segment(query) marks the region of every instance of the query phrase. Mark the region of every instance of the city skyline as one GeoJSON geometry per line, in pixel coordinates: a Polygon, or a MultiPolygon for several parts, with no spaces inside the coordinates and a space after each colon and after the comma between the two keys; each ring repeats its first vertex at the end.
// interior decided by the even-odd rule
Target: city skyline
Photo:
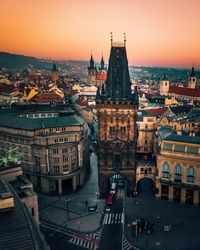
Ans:
{"type": "Polygon", "coordinates": [[[108,63],[110,44],[110,32],[113,32],[113,40],[122,42],[126,32],[129,65],[142,66],[190,67],[194,64],[196,69],[200,67],[200,52],[198,46],[200,43],[200,32],[197,26],[200,21],[200,17],[198,11],[200,4],[198,0],[187,1],[175,0],[164,1],[154,0],[147,1],[143,0],[139,0],[111,1],[107,2],[104,0],[100,2],[88,0],[84,1],[75,1],[67,0],[54,1],[50,0],[29,2],[22,0],[15,2],[9,0],[1,3],[2,14],[0,18],[1,38],[0,51],[33,56],[41,58],[61,59],[70,60],[89,60],[92,52],[95,61],[99,61],[103,53],[106,64],[108,63]]]}

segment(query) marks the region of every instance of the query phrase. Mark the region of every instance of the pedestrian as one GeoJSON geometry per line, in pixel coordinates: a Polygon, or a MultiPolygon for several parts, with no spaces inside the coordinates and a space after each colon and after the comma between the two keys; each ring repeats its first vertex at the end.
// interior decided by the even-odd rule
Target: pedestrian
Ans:
{"type": "Polygon", "coordinates": [[[88,205],[88,201],[87,200],[85,201],[86,207],[88,205]]]}

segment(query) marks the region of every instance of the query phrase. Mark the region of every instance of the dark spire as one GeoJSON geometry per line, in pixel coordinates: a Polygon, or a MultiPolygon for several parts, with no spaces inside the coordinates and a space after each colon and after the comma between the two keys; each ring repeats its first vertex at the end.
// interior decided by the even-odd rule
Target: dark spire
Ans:
{"type": "Polygon", "coordinates": [[[111,48],[112,46],[113,40],[113,36],[112,32],[110,32],[111,38],[111,48]]]}
{"type": "Polygon", "coordinates": [[[106,84],[106,92],[109,98],[118,98],[116,99],[122,98],[126,98],[131,95],[131,86],[129,74],[128,63],[126,52],[126,49],[123,43],[117,43],[113,42],[112,44],[109,61],[108,74],[106,84]]]}
{"type": "Polygon", "coordinates": [[[90,62],[88,68],[88,70],[93,70],[97,68],[95,67],[93,57],[91,53],[91,55],[90,62]]]}
{"type": "Polygon", "coordinates": [[[166,73],[164,73],[161,79],[163,81],[168,81],[168,79],[166,73]]]}
{"type": "Polygon", "coordinates": [[[51,71],[53,72],[58,71],[58,70],[55,63],[53,63],[53,67],[51,71]]]}
{"type": "Polygon", "coordinates": [[[124,45],[126,48],[126,33],[124,33],[124,45]]]}
{"type": "Polygon", "coordinates": [[[190,77],[195,77],[194,67],[193,65],[192,70],[190,74],[190,77]]]}
{"type": "Polygon", "coordinates": [[[105,70],[104,61],[103,56],[102,54],[101,63],[100,62],[101,66],[100,65],[99,70],[105,70]]]}

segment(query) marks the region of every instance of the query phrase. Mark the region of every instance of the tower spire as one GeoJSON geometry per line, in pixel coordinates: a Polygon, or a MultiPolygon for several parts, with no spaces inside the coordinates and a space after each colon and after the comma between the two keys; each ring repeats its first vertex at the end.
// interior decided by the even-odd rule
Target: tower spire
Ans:
{"type": "Polygon", "coordinates": [[[124,33],[124,47],[126,47],[126,33],[124,33]]]}
{"type": "Polygon", "coordinates": [[[110,32],[111,38],[111,48],[113,44],[113,34],[114,33],[110,32]]]}

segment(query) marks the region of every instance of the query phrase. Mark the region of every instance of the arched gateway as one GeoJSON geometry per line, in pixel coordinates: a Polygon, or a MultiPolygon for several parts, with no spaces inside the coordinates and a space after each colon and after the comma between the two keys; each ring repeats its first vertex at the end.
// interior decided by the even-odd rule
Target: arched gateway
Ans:
{"type": "Polygon", "coordinates": [[[105,86],[103,83],[101,90],[98,87],[96,99],[96,103],[98,118],[98,122],[99,136],[98,141],[99,151],[98,160],[100,196],[103,196],[107,195],[107,184],[110,177],[116,174],[119,174],[125,177],[127,181],[127,188],[133,193],[135,185],[135,171],[136,167],[135,163],[136,143],[137,139],[136,126],[136,117],[138,106],[138,94],[136,88],[134,93],[131,92],[131,85],[128,68],[128,63],[126,54],[125,39],[123,43],[114,43],[111,38],[111,49],[108,70],[107,80],[105,86]]]}

